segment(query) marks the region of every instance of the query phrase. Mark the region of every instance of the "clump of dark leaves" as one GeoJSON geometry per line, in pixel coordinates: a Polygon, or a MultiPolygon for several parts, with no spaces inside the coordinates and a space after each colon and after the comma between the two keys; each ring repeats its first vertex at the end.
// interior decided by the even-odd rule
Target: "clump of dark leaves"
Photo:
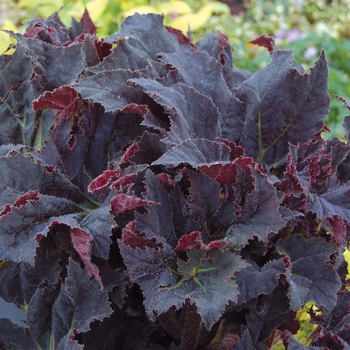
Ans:
{"type": "MultiPolygon", "coordinates": [[[[14,54],[0,56],[0,297],[26,311],[26,326],[20,326],[7,319],[0,319],[0,343],[2,348],[17,349],[267,349],[281,339],[288,349],[346,349],[350,347],[350,295],[346,287],[347,266],[342,255],[349,239],[350,205],[350,171],[349,142],[322,139],[330,102],[327,90],[327,64],[323,51],[311,71],[306,73],[293,60],[292,52],[279,50],[271,38],[262,37],[254,42],[270,49],[271,63],[254,74],[233,67],[231,46],[223,33],[211,34],[195,43],[175,29],[164,26],[162,16],[137,14],[126,19],[118,33],[101,40],[96,37],[96,29],[86,12],[81,20],[66,28],[56,15],[31,21],[24,35],[11,33],[17,40],[14,54]],[[295,312],[312,300],[320,312],[311,311],[312,320],[318,325],[309,347],[300,344],[294,336],[299,327],[295,312]]],[[[349,120],[346,116],[344,126],[349,134],[349,120]]]]}

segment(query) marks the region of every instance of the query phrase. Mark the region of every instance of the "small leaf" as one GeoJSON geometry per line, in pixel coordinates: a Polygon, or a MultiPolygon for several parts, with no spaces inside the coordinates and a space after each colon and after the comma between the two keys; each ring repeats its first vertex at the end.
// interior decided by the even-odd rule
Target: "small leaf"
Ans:
{"type": "Polygon", "coordinates": [[[111,200],[111,211],[114,216],[116,216],[123,212],[137,208],[137,207],[151,204],[155,204],[155,203],[138,198],[139,197],[123,194],[116,194],[111,200]]]}
{"type": "Polygon", "coordinates": [[[81,258],[84,263],[86,269],[89,276],[94,276],[97,281],[101,283],[101,289],[104,289],[99,275],[99,271],[97,267],[92,264],[90,254],[91,244],[90,246],[91,234],[80,228],[75,227],[70,229],[70,235],[73,245],[75,249],[79,254],[81,258]]]}

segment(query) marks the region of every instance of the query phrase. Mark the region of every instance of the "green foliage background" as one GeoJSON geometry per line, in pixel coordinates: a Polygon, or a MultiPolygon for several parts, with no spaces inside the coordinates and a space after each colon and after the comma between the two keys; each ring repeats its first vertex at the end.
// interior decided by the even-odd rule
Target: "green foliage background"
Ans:
{"type": "MultiPolygon", "coordinates": [[[[339,100],[332,96],[333,93],[340,95],[346,99],[350,99],[350,86],[349,82],[350,70],[350,1],[346,0],[270,0],[244,1],[246,11],[232,15],[229,7],[222,2],[206,0],[132,0],[57,0],[53,2],[49,0],[2,0],[0,4],[0,28],[24,33],[25,27],[24,22],[37,16],[45,18],[57,10],[61,19],[66,25],[70,25],[70,18],[73,17],[79,21],[86,6],[92,19],[98,28],[98,38],[117,32],[124,18],[136,12],[143,13],[153,12],[165,15],[165,24],[189,33],[195,42],[207,33],[219,30],[229,37],[229,41],[233,44],[235,66],[252,71],[258,70],[269,62],[269,56],[265,49],[249,44],[249,42],[262,34],[276,36],[276,42],[282,49],[293,49],[295,58],[307,70],[312,67],[322,49],[325,50],[329,68],[329,91],[331,95],[331,111],[326,121],[333,133],[323,136],[345,138],[342,124],[344,115],[350,114],[339,100]],[[308,57],[307,52],[311,50],[315,54],[308,57]],[[284,31],[284,37],[280,34],[284,31]]],[[[309,344],[308,337],[316,326],[309,323],[308,309],[313,306],[311,302],[298,312],[301,328],[297,335],[302,344],[309,344]]],[[[4,52],[13,41],[7,33],[0,31],[0,53],[4,52]]],[[[274,349],[284,349],[284,346],[277,343],[274,349]]],[[[348,250],[344,255],[350,263],[350,254],[348,250]]]]}

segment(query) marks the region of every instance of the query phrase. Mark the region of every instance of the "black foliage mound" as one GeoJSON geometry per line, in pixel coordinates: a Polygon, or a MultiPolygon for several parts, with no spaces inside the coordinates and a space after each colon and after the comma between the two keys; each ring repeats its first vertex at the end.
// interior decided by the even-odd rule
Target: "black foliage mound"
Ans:
{"type": "MultiPolygon", "coordinates": [[[[292,52],[279,50],[271,38],[261,37],[255,42],[270,49],[271,62],[255,74],[239,70],[232,64],[232,49],[223,33],[211,34],[194,44],[178,30],[164,26],[162,15],[137,15],[126,19],[118,33],[99,41],[95,34],[96,30],[86,12],[81,20],[66,28],[57,16],[31,21],[24,35],[11,33],[17,40],[14,54],[0,56],[0,297],[26,311],[26,326],[20,326],[7,319],[0,319],[0,347],[12,349],[267,349],[281,339],[288,349],[349,349],[350,295],[346,287],[347,266],[342,256],[349,239],[350,205],[349,171],[350,167],[349,144],[338,140],[324,141],[321,137],[330,102],[327,90],[327,66],[324,52],[308,74],[293,61],[292,52]],[[295,312],[312,300],[320,312],[311,311],[312,321],[318,324],[309,347],[301,345],[294,336],[299,327],[295,312]]],[[[349,135],[349,120],[346,116],[345,128],[349,135]]]]}

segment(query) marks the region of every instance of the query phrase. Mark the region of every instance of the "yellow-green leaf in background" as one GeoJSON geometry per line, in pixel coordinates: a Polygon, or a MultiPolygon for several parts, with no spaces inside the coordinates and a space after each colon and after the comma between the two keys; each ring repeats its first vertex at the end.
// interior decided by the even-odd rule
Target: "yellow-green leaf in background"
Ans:
{"type": "Polygon", "coordinates": [[[166,3],[162,3],[157,6],[157,7],[161,13],[162,13],[166,16],[170,14],[190,14],[192,11],[191,7],[185,2],[183,1],[173,0],[175,1],[170,1],[166,3]]]}
{"type": "Polygon", "coordinates": [[[61,0],[56,0],[53,2],[49,2],[46,0],[20,0],[18,4],[19,7],[22,8],[35,9],[37,15],[44,18],[49,16],[53,14],[54,12],[59,10],[64,4],[65,3],[61,0]]]}
{"type": "Polygon", "coordinates": [[[186,33],[190,27],[190,30],[196,30],[206,25],[211,17],[215,13],[225,13],[228,11],[230,11],[227,5],[215,3],[214,2],[205,5],[196,13],[190,14],[186,14],[182,16],[179,16],[174,19],[170,21],[170,25],[175,28],[180,30],[186,33]]]}
{"type": "Polygon", "coordinates": [[[15,39],[11,38],[9,34],[1,30],[10,30],[14,32],[18,32],[18,28],[9,20],[5,20],[4,24],[0,27],[1,31],[0,32],[0,54],[1,54],[6,51],[10,44],[14,44],[16,42],[15,39]]]}
{"type": "Polygon", "coordinates": [[[86,7],[93,22],[97,21],[101,16],[107,7],[108,3],[108,0],[94,0],[87,3],[86,2],[86,7]]]}
{"type": "Polygon", "coordinates": [[[230,8],[225,4],[221,2],[212,2],[207,5],[208,6],[210,6],[215,14],[231,14],[230,8]]]}
{"type": "Polygon", "coordinates": [[[153,13],[159,14],[163,13],[154,7],[145,5],[141,5],[133,8],[123,13],[124,16],[126,17],[131,16],[136,13],[143,14],[153,13]]]}
{"type": "Polygon", "coordinates": [[[210,17],[211,17],[212,13],[211,9],[207,7],[204,7],[196,13],[183,15],[184,16],[179,16],[172,20],[171,19],[170,25],[175,28],[180,30],[185,33],[190,29],[191,30],[196,30],[200,28],[206,24],[210,17]]]}
{"type": "Polygon", "coordinates": [[[93,22],[97,22],[100,18],[103,13],[106,9],[108,4],[108,0],[91,0],[93,1],[89,1],[84,4],[83,2],[79,1],[74,4],[68,11],[68,13],[67,13],[69,17],[73,17],[77,20],[80,20],[84,12],[86,7],[93,22]]]}
{"type": "Polygon", "coordinates": [[[135,0],[131,1],[127,0],[113,0],[118,2],[118,5],[120,5],[123,12],[125,12],[136,7],[145,5],[145,6],[149,5],[149,1],[145,0],[135,0]]]}
{"type": "Polygon", "coordinates": [[[350,251],[347,249],[346,249],[343,255],[344,255],[344,258],[345,260],[348,264],[348,272],[347,279],[350,279],[350,251]]]}

